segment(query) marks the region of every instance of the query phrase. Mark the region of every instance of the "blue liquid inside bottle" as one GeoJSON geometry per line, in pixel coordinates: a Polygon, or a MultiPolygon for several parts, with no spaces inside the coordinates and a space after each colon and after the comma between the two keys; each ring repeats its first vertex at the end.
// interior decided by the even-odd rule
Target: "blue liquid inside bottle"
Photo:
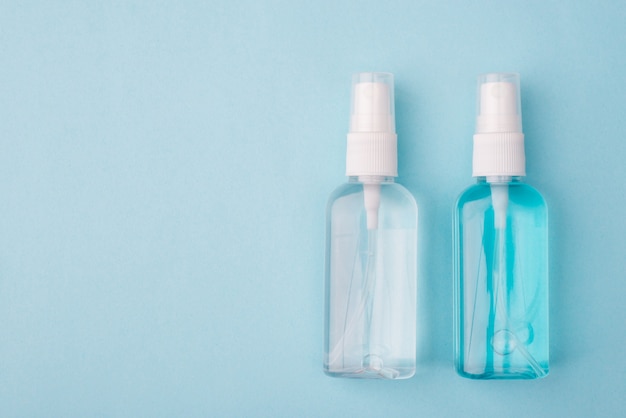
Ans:
{"type": "Polygon", "coordinates": [[[545,377],[549,372],[548,314],[548,257],[547,208],[543,197],[533,188],[520,182],[518,177],[479,177],[477,184],[467,189],[458,199],[455,210],[455,357],[456,369],[461,376],[477,379],[531,379],[545,377]]]}

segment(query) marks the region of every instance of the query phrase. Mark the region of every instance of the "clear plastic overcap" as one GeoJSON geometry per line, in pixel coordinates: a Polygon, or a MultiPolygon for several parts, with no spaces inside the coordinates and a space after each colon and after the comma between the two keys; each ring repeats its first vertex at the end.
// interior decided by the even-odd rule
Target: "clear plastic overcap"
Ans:
{"type": "Polygon", "coordinates": [[[520,91],[520,79],[519,74],[513,73],[489,73],[478,76],[478,82],[476,132],[477,134],[488,133],[522,132],[521,104],[520,91]]]}
{"type": "Polygon", "coordinates": [[[350,132],[376,132],[395,133],[394,88],[393,74],[388,73],[363,72],[365,73],[358,73],[353,76],[352,90],[352,99],[350,125],[350,132]]]}

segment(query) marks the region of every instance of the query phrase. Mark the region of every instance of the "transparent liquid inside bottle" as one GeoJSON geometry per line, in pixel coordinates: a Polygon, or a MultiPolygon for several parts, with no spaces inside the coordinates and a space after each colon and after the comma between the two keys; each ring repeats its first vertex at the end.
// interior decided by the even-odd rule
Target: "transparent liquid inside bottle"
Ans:
{"type": "Polygon", "coordinates": [[[548,341],[548,285],[547,208],[544,200],[536,190],[518,181],[509,179],[495,185],[483,179],[463,193],[458,201],[455,213],[455,357],[458,374],[467,377],[481,379],[530,379],[548,375],[549,346],[548,341]],[[494,208],[494,190],[506,196],[506,208],[494,208]]]}
{"type": "Polygon", "coordinates": [[[382,182],[380,188],[380,206],[378,212],[378,228],[367,230],[366,213],[364,203],[363,184],[353,179],[349,183],[340,187],[330,198],[327,211],[327,221],[325,353],[324,369],[327,374],[335,376],[366,378],[397,379],[412,377],[415,370],[416,340],[416,271],[417,209],[413,197],[401,186],[389,181],[382,182]]]}

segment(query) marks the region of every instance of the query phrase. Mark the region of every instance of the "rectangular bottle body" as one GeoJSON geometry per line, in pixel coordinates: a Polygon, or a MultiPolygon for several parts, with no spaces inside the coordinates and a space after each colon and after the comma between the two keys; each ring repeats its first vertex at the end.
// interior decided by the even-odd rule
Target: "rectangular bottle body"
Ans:
{"type": "Polygon", "coordinates": [[[480,183],[471,187],[460,196],[455,211],[455,362],[458,373],[465,377],[480,379],[530,379],[547,376],[549,370],[548,309],[548,242],[547,207],[541,195],[529,186],[516,181],[495,186],[498,190],[488,183],[480,183]]]}
{"type": "Polygon", "coordinates": [[[378,228],[367,230],[363,185],[359,183],[348,183],[337,190],[330,198],[327,211],[325,342],[324,372],[332,376],[367,378],[398,379],[411,377],[415,370],[416,340],[417,210],[414,199],[402,186],[392,183],[382,183],[380,191],[380,206],[378,212],[378,228]]]}

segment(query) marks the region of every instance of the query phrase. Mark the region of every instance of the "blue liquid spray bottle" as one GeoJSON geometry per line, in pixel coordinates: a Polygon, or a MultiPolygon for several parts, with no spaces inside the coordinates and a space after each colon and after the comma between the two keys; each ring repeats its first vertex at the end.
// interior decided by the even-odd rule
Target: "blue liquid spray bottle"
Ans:
{"type": "Polygon", "coordinates": [[[522,132],[519,74],[492,73],[479,76],[476,133],[474,137],[473,176],[478,182],[462,193],[457,201],[454,214],[455,226],[455,316],[455,364],[460,376],[477,379],[531,379],[545,377],[548,373],[549,346],[548,341],[548,241],[547,206],[539,192],[520,181],[525,175],[524,136],[522,132]]]}

